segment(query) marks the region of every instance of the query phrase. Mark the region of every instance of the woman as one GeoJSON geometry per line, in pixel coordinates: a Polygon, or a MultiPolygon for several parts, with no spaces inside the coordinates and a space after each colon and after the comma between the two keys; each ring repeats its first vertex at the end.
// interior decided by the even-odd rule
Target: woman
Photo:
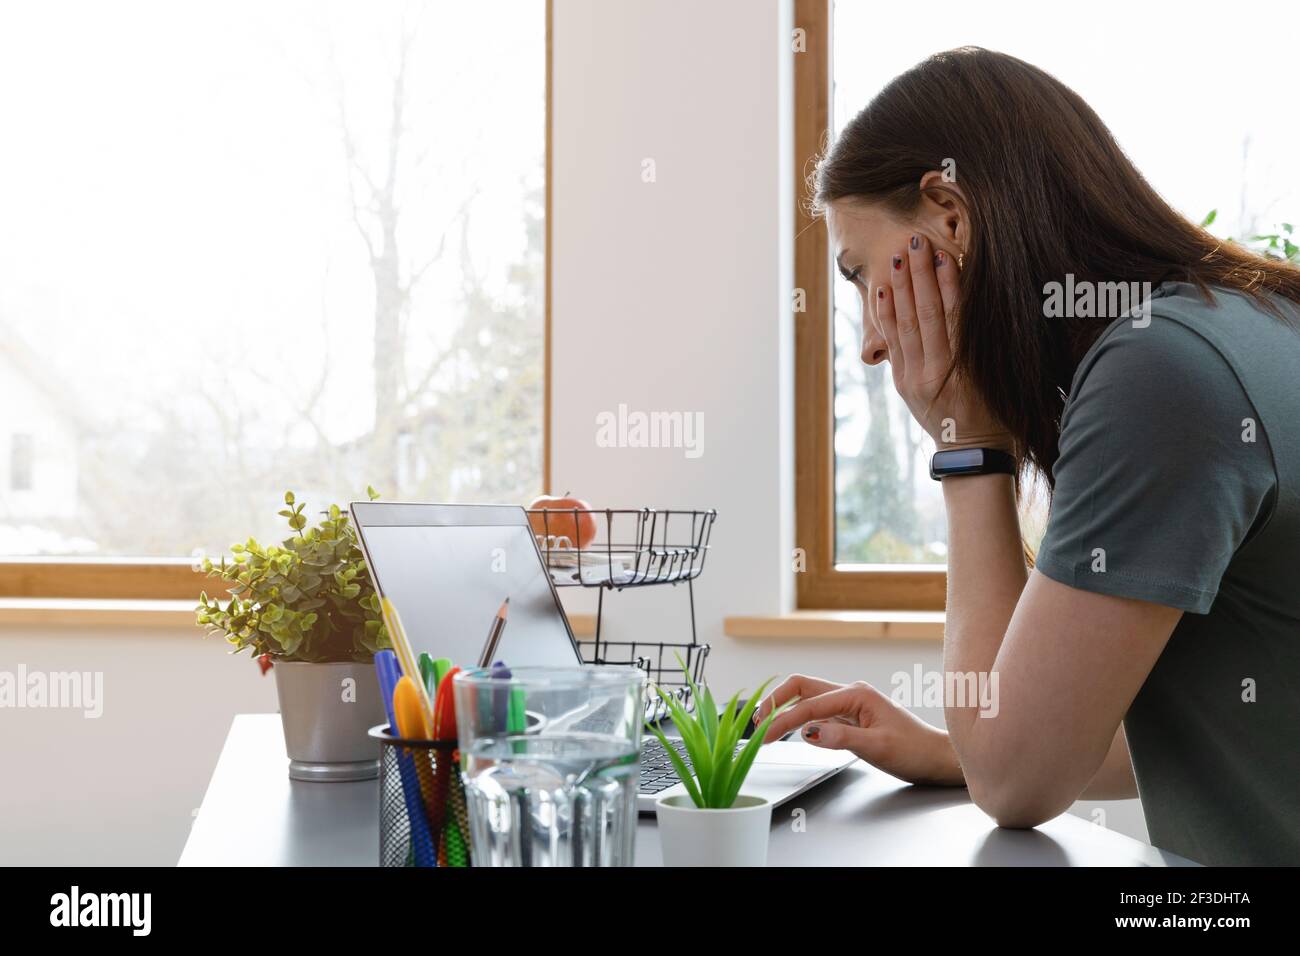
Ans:
{"type": "Polygon", "coordinates": [[[1300,863],[1300,271],[1222,242],[1178,215],[1142,178],[1093,111],[1062,83],[1022,61],[979,48],[939,54],[892,81],[847,127],[817,167],[814,184],[840,272],[861,294],[864,363],[889,362],[896,390],[935,442],[948,526],[948,586],[944,665],[949,674],[996,676],[997,705],[982,718],[975,700],[946,701],[946,734],[924,723],[871,686],[792,676],[763,702],[759,717],[792,697],[800,700],[771,725],[769,740],[795,729],[816,746],[846,749],[907,782],[966,786],[974,802],[1005,827],[1032,827],[1062,812],[1075,800],[1141,796],[1153,845],[1211,864],[1300,863]],[[1016,491],[1031,468],[1053,489],[1047,534],[1028,568],[1018,526],[1016,491]],[[964,471],[959,449],[984,449],[964,471]]]}

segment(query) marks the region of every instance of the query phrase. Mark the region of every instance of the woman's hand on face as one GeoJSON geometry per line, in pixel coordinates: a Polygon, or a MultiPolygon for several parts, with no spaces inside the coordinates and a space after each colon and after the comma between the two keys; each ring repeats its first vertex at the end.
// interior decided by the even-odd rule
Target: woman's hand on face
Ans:
{"type": "Polygon", "coordinates": [[[774,741],[793,729],[800,728],[801,739],[815,746],[849,751],[869,763],[905,781],[917,784],[964,786],[961,770],[946,733],[923,721],[865,682],[842,685],[798,674],[787,678],[760,703],[754,715],[757,723],[783,703],[797,697],[799,701],[771,722],[763,743],[774,741]]]}
{"type": "Polygon", "coordinates": [[[950,345],[952,325],[959,299],[959,265],[945,251],[936,251],[923,234],[913,234],[907,247],[892,256],[889,284],[875,287],[874,317],[887,345],[895,387],[916,420],[935,441],[938,449],[979,446],[1000,448],[1011,452],[1015,443],[957,372],[944,384],[952,356],[950,345]]]}

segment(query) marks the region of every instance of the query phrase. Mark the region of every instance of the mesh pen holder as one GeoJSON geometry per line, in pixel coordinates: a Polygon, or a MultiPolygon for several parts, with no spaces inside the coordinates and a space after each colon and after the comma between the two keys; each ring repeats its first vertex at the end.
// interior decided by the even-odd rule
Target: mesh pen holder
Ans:
{"type": "Polygon", "coordinates": [[[379,866],[386,867],[470,866],[471,861],[469,820],[456,740],[421,740],[397,738],[390,734],[388,724],[371,728],[369,735],[380,743],[379,866]]]}

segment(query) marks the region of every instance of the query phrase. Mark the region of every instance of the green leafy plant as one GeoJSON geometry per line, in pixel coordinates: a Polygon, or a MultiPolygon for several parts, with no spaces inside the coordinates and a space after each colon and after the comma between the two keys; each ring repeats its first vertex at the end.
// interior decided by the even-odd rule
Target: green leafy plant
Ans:
{"type": "MultiPolygon", "coordinates": [[[[280,511],[293,533],[280,544],[263,546],[253,539],[231,546],[231,561],[223,555],[218,564],[204,558],[203,571],[227,584],[228,600],[210,598],[205,590],[196,609],[197,623],[211,633],[223,634],[235,653],[249,647],[254,657],[269,655],[273,660],[317,662],[370,661],[376,651],[390,646],[376,594],[347,513],[332,503],[318,524],[309,527],[304,508],[291,491],[284,495],[285,508],[280,511]]],[[[373,488],[366,488],[371,501],[379,497],[373,488]]]]}
{"type": "Polygon", "coordinates": [[[677,774],[698,809],[728,809],[733,805],[756,756],[764,735],[774,719],[797,701],[791,700],[776,708],[757,727],[742,749],[737,750],[744,730],[751,722],[756,708],[772,679],[765,681],[749,698],[742,708],[738,707],[739,693],[734,694],[720,715],[708,686],[697,687],[680,655],[678,661],[696,705],[694,715],[690,714],[673,693],[652,684],[652,690],[664,703],[682,738],[690,760],[689,767],[657,726],[647,721],[646,728],[660,740],[677,774]]]}

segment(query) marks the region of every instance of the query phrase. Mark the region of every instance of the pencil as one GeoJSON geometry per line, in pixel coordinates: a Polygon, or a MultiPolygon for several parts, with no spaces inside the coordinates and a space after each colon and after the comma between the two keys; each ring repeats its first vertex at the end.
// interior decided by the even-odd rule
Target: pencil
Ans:
{"type": "Polygon", "coordinates": [[[489,667],[492,663],[497,651],[502,633],[506,624],[509,601],[508,596],[501,606],[493,620],[489,633],[484,645],[478,664],[480,668],[489,667]]]}

